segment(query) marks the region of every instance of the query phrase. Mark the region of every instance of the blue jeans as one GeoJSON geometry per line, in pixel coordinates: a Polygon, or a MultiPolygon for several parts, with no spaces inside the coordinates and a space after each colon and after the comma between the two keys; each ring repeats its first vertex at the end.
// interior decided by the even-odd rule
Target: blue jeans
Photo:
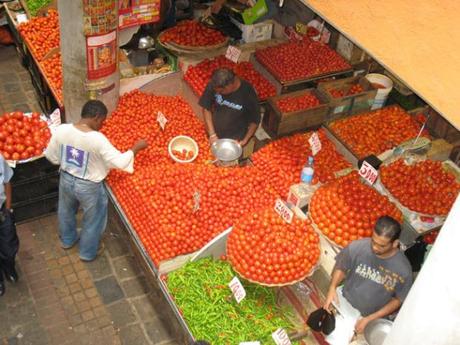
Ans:
{"type": "Polygon", "coordinates": [[[60,177],[58,210],[58,214],[60,237],[64,246],[72,246],[78,239],[76,215],[80,206],[83,211],[83,217],[82,230],[80,234],[80,258],[84,260],[92,260],[96,257],[100,239],[105,229],[107,222],[107,213],[108,199],[102,182],[97,183],[90,181],[77,178],[61,170],[60,177]]]}

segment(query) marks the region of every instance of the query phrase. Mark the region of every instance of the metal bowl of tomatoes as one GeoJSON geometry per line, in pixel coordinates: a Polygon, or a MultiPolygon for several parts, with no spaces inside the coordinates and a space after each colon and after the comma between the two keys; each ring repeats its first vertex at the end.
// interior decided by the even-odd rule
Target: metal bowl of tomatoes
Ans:
{"type": "Polygon", "coordinates": [[[242,148],[240,144],[236,140],[230,139],[219,139],[211,145],[211,151],[215,158],[223,162],[228,162],[237,160],[241,156],[242,152],[242,148]]]}

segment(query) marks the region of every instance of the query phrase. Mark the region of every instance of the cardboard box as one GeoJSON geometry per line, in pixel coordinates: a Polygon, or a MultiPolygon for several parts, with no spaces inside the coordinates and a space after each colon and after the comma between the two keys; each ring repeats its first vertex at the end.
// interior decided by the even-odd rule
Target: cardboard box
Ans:
{"type": "Polygon", "coordinates": [[[272,36],[274,24],[272,20],[268,20],[263,22],[251,25],[247,25],[243,24],[232,18],[231,17],[231,21],[242,31],[242,39],[247,43],[262,41],[266,40],[270,40],[272,36]]]}
{"type": "Polygon", "coordinates": [[[358,63],[364,60],[366,55],[364,51],[358,47],[342,35],[339,35],[337,42],[336,51],[343,57],[353,65],[358,63]]]}
{"type": "Polygon", "coordinates": [[[451,153],[454,146],[443,139],[438,139],[431,142],[431,147],[427,153],[427,158],[433,160],[444,161],[448,159],[449,159],[451,153]]]}

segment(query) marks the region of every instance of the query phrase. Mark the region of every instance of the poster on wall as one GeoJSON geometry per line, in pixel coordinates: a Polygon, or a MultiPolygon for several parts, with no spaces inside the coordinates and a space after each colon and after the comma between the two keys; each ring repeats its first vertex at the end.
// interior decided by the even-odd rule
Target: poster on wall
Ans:
{"type": "Polygon", "coordinates": [[[118,5],[119,22],[118,24],[120,29],[124,28],[158,21],[159,19],[160,4],[160,0],[119,0],[118,5]]]}
{"type": "Polygon", "coordinates": [[[116,29],[118,24],[117,19],[117,12],[116,3],[112,0],[83,0],[84,24],[84,31],[86,36],[94,35],[99,34],[104,34],[112,31],[116,29]]]}
{"type": "Polygon", "coordinates": [[[107,34],[90,36],[86,38],[87,64],[87,79],[90,80],[98,79],[109,75],[115,72],[117,66],[116,53],[117,38],[116,31],[113,31],[107,34]]]}

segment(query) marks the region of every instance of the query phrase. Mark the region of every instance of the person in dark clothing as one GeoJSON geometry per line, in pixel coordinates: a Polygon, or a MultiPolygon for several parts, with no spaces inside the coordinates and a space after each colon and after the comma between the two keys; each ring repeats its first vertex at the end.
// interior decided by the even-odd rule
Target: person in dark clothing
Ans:
{"type": "Polygon", "coordinates": [[[0,213],[0,297],[5,293],[4,276],[10,281],[15,282],[19,279],[15,268],[15,259],[19,246],[19,242],[16,231],[13,212],[11,208],[12,196],[12,190],[10,181],[13,175],[13,171],[7,164],[3,157],[0,154],[0,204],[1,208],[0,213]]]}
{"type": "Polygon", "coordinates": [[[225,68],[214,70],[212,77],[199,101],[199,105],[202,107],[204,120],[208,131],[210,144],[214,143],[219,138],[225,138],[237,140],[243,148],[248,144],[255,133],[259,124],[261,118],[257,95],[254,89],[249,83],[235,75],[232,70],[225,68]]]}

